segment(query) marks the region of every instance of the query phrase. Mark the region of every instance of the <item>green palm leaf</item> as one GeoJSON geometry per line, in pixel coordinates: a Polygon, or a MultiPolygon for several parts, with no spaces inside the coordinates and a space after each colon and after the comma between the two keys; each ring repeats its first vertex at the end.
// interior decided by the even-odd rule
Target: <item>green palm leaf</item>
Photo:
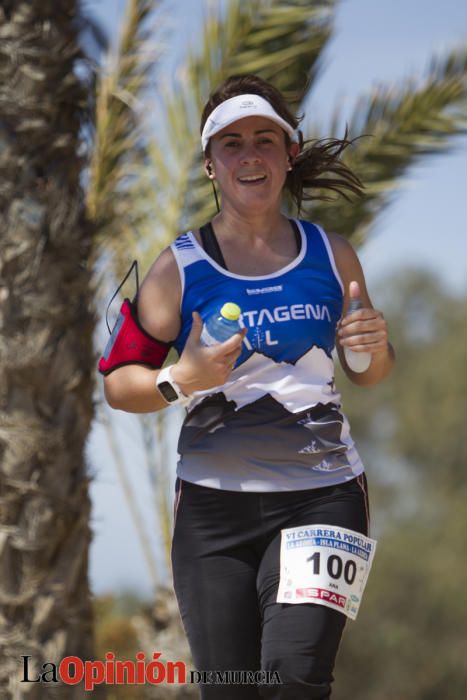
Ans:
{"type": "MultiPolygon", "coordinates": [[[[416,86],[412,80],[408,81],[399,88],[378,88],[369,97],[358,100],[350,120],[349,129],[351,136],[364,134],[346,153],[345,161],[359,176],[366,186],[364,198],[348,202],[340,198],[338,203],[316,201],[305,207],[306,213],[328,229],[351,237],[357,245],[363,241],[376,217],[393,201],[400,179],[412,165],[423,157],[446,152],[454,147],[454,136],[465,133],[467,125],[467,51],[459,49],[440,59],[433,59],[427,76],[422,85],[416,86]]],[[[331,127],[335,133],[339,119],[337,114],[331,127]]]]}
{"type": "Polygon", "coordinates": [[[143,204],[147,197],[142,197],[146,182],[140,180],[147,152],[139,114],[142,109],[144,95],[162,52],[154,38],[154,33],[148,21],[159,4],[159,0],[129,0],[125,19],[115,55],[100,75],[97,89],[95,145],[89,173],[87,192],[87,205],[89,214],[96,224],[98,232],[96,255],[102,251],[102,246],[115,253],[116,266],[120,273],[119,262],[125,258],[127,249],[137,245],[139,238],[136,232],[141,222],[148,216],[143,204]]]}

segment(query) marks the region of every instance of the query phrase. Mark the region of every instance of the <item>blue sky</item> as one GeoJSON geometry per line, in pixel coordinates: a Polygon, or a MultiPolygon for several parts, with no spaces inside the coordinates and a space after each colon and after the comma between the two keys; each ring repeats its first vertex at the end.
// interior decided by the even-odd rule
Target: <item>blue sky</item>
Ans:
{"type": "MultiPolygon", "coordinates": [[[[357,96],[368,93],[374,85],[394,83],[411,76],[421,78],[425,75],[430,57],[467,41],[467,3],[456,0],[445,0],[441,3],[428,0],[344,0],[337,9],[336,31],[326,53],[323,70],[307,108],[307,114],[323,126],[338,103],[344,117],[350,115],[357,96]]],[[[456,293],[467,293],[467,136],[458,139],[451,153],[424,160],[422,165],[415,166],[401,184],[397,201],[385,212],[372,231],[369,240],[359,252],[371,292],[380,280],[408,266],[424,266],[434,270],[449,289],[456,293]]],[[[120,487],[101,431],[96,427],[91,435],[88,447],[88,457],[95,479],[92,485],[94,540],[91,553],[91,581],[95,592],[130,587],[149,593],[150,587],[143,559],[120,487]]],[[[195,39],[204,4],[203,0],[166,0],[165,4],[177,29],[174,50],[195,39]]],[[[145,471],[137,452],[133,449],[131,471],[135,492],[147,523],[149,535],[155,548],[154,526],[150,490],[145,471]]],[[[87,0],[86,4],[110,32],[116,33],[127,0],[87,0]]]]}

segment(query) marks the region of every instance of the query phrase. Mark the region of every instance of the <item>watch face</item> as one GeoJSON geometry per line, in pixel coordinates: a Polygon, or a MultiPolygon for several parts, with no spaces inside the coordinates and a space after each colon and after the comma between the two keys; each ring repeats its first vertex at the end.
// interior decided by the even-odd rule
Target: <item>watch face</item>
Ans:
{"type": "Polygon", "coordinates": [[[173,402],[178,399],[178,395],[172,386],[168,381],[164,381],[158,384],[158,388],[164,398],[168,402],[173,402]]]}

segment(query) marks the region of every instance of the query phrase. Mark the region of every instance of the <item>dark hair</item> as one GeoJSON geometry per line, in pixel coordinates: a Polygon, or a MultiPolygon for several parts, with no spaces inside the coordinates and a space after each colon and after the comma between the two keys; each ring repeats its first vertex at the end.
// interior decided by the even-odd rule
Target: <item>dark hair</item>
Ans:
{"type": "MultiPolygon", "coordinates": [[[[333,198],[320,193],[314,195],[304,190],[317,189],[328,189],[338,193],[349,199],[346,190],[361,196],[363,188],[363,184],[355,173],[339,159],[346,147],[352,144],[355,139],[347,140],[347,129],[342,140],[334,138],[303,141],[303,134],[299,131],[300,145],[300,153],[293,162],[293,168],[287,175],[285,186],[289,191],[300,213],[302,202],[314,199],[328,200],[333,198]]],[[[256,94],[267,100],[279,115],[296,129],[301,121],[290,110],[282,93],[271,84],[253,74],[229,76],[210,96],[202,112],[200,132],[201,132],[210,114],[219,104],[232,97],[243,94],[256,94]]],[[[285,133],[286,144],[288,148],[291,143],[290,137],[285,133]]],[[[205,154],[209,156],[209,142],[205,154]]]]}

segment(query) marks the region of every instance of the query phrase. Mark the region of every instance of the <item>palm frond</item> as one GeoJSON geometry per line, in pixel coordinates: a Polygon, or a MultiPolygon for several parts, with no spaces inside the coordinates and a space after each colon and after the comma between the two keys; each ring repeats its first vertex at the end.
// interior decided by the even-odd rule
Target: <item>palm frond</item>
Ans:
{"type": "MultiPolygon", "coordinates": [[[[422,84],[417,86],[414,80],[408,80],[399,88],[378,88],[368,97],[358,100],[350,120],[349,129],[351,135],[364,134],[346,153],[345,161],[365,184],[365,196],[360,200],[332,202],[313,202],[305,208],[310,216],[329,229],[351,237],[357,245],[364,240],[373,221],[392,201],[399,186],[399,182],[411,166],[423,157],[447,152],[455,146],[454,136],[467,132],[467,52],[465,48],[453,51],[445,57],[432,59],[428,74],[422,84]]],[[[335,114],[332,127],[336,129],[340,119],[335,114]]]]}
{"type": "Polygon", "coordinates": [[[227,16],[223,18],[218,15],[208,18],[203,39],[204,49],[198,59],[192,59],[189,71],[194,84],[200,86],[198,106],[202,106],[210,91],[227,76],[236,73],[254,73],[271,82],[284,93],[291,104],[296,105],[304,98],[306,91],[314,82],[320,70],[323,51],[331,35],[335,0],[292,0],[286,4],[278,0],[266,1],[256,0],[247,4],[237,0],[230,3],[227,16]]]}
{"type": "Polygon", "coordinates": [[[97,89],[95,146],[89,173],[87,192],[87,202],[88,212],[97,225],[98,237],[96,249],[98,254],[102,248],[99,244],[105,243],[107,250],[113,249],[118,259],[122,256],[118,253],[137,242],[139,236],[135,233],[142,216],[139,208],[134,206],[133,200],[138,198],[140,173],[147,156],[146,142],[141,127],[140,112],[145,91],[153,77],[162,49],[153,47],[158,45],[148,21],[161,0],[130,0],[115,55],[101,75],[97,89]]]}

